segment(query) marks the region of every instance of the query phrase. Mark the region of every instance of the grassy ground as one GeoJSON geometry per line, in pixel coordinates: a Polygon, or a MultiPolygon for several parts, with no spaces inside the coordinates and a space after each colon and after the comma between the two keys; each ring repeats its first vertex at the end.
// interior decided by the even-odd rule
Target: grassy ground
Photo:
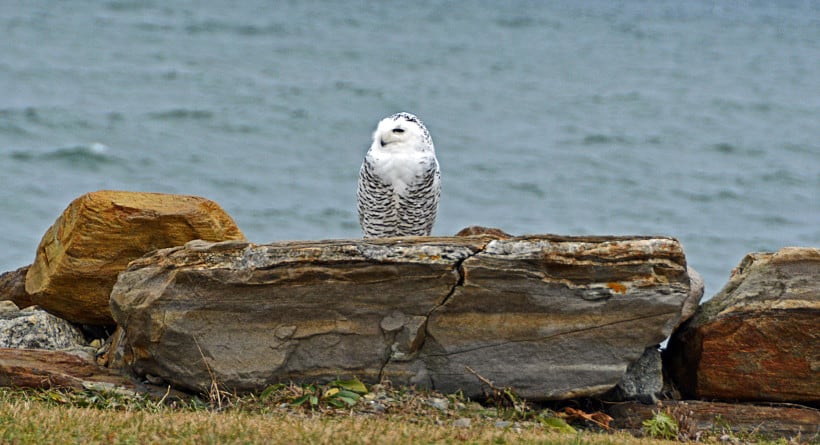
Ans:
{"type": "Polygon", "coordinates": [[[680,443],[648,438],[636,438],[626,433],[607,431],[599,425],[561,412],[534,409],[515,399],[497,400],[494,405],[483,406],[454,395],[419,393],[405,389],[375,388],[367,389],[352,382],[315,387],[279,386],[258,396],[235,397],[217,391],[207,400],[166,397],[161,399],[135,394],[124,394],[98,390],[74,391],[0,389],[0,444],[74,443],[93,444],[249,444],[253,443],[348,444],[394,443],[399,444],[442,443],[537,444],[649,444],[680,443]]]}

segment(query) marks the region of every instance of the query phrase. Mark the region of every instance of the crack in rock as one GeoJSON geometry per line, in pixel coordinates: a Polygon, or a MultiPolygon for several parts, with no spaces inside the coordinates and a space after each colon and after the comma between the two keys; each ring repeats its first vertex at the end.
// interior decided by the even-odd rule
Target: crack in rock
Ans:
{"type": "MultiPolygon", "coordinates": [[[[418,334],[410,350],[410,354],[408,358],[413,356],[421,350],[430,334],[427,329],[429,318],[431,314],[446,304],[452,297],[459,287],[463,287],[465,280],[465,275],[463,267],[464,262],[484,251],[486,246],[477,248],[477,250],[466,256],[455,260],[452,270],[457,273],[457,279],[443,299],[432,308],[423,316],[423,320],[418,329],[418,334]]],[[[394,330],[388,331],[385,328],[383,319],[381,328],[385,333],[392,332],[393,334],[387,343],[385,359],[381,365],[378,374],[379,380],[383,380],[385,368],[398,358],[395,355],[394,347],[397,343],[395,342],[402,329],[407,329],[406,322],[394,330]]]]}

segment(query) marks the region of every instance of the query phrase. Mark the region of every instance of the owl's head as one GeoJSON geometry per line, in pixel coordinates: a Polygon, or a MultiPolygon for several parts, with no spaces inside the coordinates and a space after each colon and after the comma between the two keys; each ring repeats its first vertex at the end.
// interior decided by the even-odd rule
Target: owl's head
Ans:
{"type": "Polygon", "coordinates": [[[410,149],[414,149],[422,151],[434,151],[432,140],[428,130],[419,118],[412,114],[404,112],[400,112],[384,119],[380,121],[373,135],[373,143],[383,148],[410,149]]]}

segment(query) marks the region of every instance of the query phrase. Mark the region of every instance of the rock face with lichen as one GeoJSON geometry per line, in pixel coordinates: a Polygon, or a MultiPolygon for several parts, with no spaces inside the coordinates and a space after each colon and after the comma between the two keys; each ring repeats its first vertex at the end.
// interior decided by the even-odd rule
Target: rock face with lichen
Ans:
{"type": "Polygon", "coordinates": [[[468,397],[482,395],[478,374],[500,386],[510,386],[530,401],[600,395],[617,385],[630,364],[640,357],[646,348],[662,341],[680,321],[684,302],[689,298],[690,282],[682,249],[676,239],[657,237],[564,237],[547,235],[498,239],[484,235],[446,238],[408,238],[277,243],[257,246],[243,242],[206,243],[197,241],[178,247],[160,250],[135,261],[120,275],[111,295],[111,313],[120,327],[111,356],[116,358],[112,364],[192,390],[206,390],[214,379],[229,391],[258,391],[275,382],[312,382],[355,376],[371,384],[387,378],[395,384],[413,384],[445,391],[463,390],[468,397]]]}
{"type": "Polygon", "coordinates": [[[70,323],[44,311],[33,307],[20,310],[10,302],[1,302],[0,307],[0,348],[44,349],[51,350],[76,349],[88,345],[81,331],[70,323]]]}
{"type": "Polygon", "coordinates": [[[733,272],[729,282],[715,297],[701,306],[693,318],[683,325],[671,339],[665,358],[671,375],[679,389],[687,396],[710,399],[816,403],[820,402],[820,248],[785,248],[775,253],[754,253],[747,255],[733,272]]]}
{"type": "Polygon", "coordinates": [[[192,196],[114,191],[99,191],[86,194],[74,200],[44,235],[38,247],[35,260],[26,273],[25,288],[33,303],[72,322],[94,325],[113,325],[108,303],[109,295],[118,275],[130,261],[156,249],[181,245],[195,239],[214,241],[244,239],[243,235],[231,218],[214,201],[192,196]]]}

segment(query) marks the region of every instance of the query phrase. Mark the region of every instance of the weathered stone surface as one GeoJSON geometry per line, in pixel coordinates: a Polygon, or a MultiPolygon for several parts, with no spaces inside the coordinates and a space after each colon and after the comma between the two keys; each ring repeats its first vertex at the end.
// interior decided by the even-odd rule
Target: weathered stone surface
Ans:
{"type": "Polygon", "coordinates": [[[392,354],[411,354],[424,330],[419,322],[451,292],[459,277],[454,265],[481,248],[481,240],[463,238],[450,242],[430,240],[423,244],[396,240],[307,242],[255,246],[240,242],[210,243],[192,242],[183,247],[162,250],[133,262],[114,287],[111,304],[114,317],[127,334],[121,345],[129,349],[122,355],[137,373],[159,376],[182,387],[200,390],[210,384],[209,367],[226,386],[243,390],[260,389],[267,381],[308,381],[341,375],[354,375],[371,382],[379,381],[381,369],[392,354]]]}
{"type": "Polygon", "coordinates": [[[490,237],[412,238],[279,243],[266,245],[192,242],[183,247],[160,250],[135,261],[121,275],[111,294],[112,314],[122,329],[113,358],[114,366],[128,366],[139,375],[155,375],[177,386],[195,390],[208,389],[212,373],[219,383],[232,390],[255,391],[279,381],[313,382],[354,375],[371,384],[385,378],[396,384],[415,384],[445,391],[463,390],[470,396],[482,395],[482,384],[466,367],[502,386],[513,386],[521,396],[533,400],[599,395],[615,387],[630,364],[639,358],[646,348],[665,339],[681,317],[681,309],[690,289],[682,247],[672,238],[566,237],[544,235],[498,240],[490,237]]]}
{"type": "Polygon", "coordinates": [[[520,237],[507,240],[491,241],[481,252],[462,262],[463,281],[446,303],[431,313],[427,326],[428,337],[422,353],[433,387],[446,392],[461,390],[471,394],[481,392],[481,383],[463,369],[468,366],[498,385],[514,387],[522,397],[530,399],[561,399],[597,395],[609,390],[619,382],[628,365],[638,359],[646,348],[665,339],[680,318],[682,304],[690,291],[684,256],[678,241],[666,238],[563,237],[520,237]]]}
{"type": "Polygon", "coordinates": [[[669,372],[679,389],[689,397],[730,400],[820,403],[820,248],[786,248],[774,253],[755,253],[747,255],[735,270],[726,286],[712,299],[702,305],[694,317],[672,336],[665,358],[669,372]]]}
{"type": "Polygon", "coordinates": [[[76,355],[61,351],[0,348],[0,386],[12,387],[45,388],[103,389],[110,390],[125,388],[131,390],[135,389],[135,385],[125,377],[113,371],[97,365],[91,361],[76,355]]]}
{"type": "Polygon", "coordinates": [[[705,288],[704,282],[700,274],[696,270],[691,267],[687,267],[687,272],[690,279],[690,292],[688,297],[684,302],[681,317],[675,329],[686,321],[693,317],[697,310],[700,302],[704,294],[705,288]]]}
{"type": "Polygon", "coordinates": [[[614,418],[611,427],[629,430],[635,433],[641,433],[643,421],[653,417],[657,410],[669,413],[678,423],[681,428],[681,439],[696,441],[700,436],[718,438],[725,434],[750,434],[756,437],[795,439],[794,443],[816,443],[820,436],[820,410],[794,405],[776,406],[758,406],[747,404],[735,404],[716,402],[694,401],[664,401],[655,406],[638,403],[613,404],[607,412],[614,418]]]}
{"type": "Polygon", "coordinates": [[[461,230],[454,235],[457,236],[487,236],[496,239],[508,239],[514,237],[498,228],[491,228],[480,226],[470,226],[461,230]]]}
{"type": "Polygon", "coordinates": [[[20,310],[12,301],[4,300],[0,302],[0,316],[8,315],[17,313],[20,310]]]}
{"type": "Polygon", "coordinates": [[[75,349],[87,346],[85,339],[80,330],[70,323],[35,307],[30,307],[23,310],[17,310],[10,308],[0,313],[0,348],[21,348],[59,350],[64,349],[75,349]]]}
{"type": "Polygon", "coordinates": [[[163,194],[114,191],[99,191],[86,194],[73,201],[45,234],[37,250],[35,261],[27,271],[25,288],[34,303],[49,311],[73,322],[92,325],[113,325],[108,304],[109,295],[118,273],[124,269],[130,261],[156,249],[181,245],[193,239],[217,241],[245,238],[234,222],[216,203],[199,197],[163,194]]]}
{"type": "Polygon", "coordinates": [[[13,271],[6,272],[0,275],[0,301],[11,301],[19,308],[25,308],[34,304],[25,289],[25,279],[29,266],[25,266],[13,271]]]}
{"type": "Polygon", "coordinates": [[[606,398],[612,400],[638,400],[646,404],[654,403],[657,399],[657,395],[663,390],[663,379],[662,360],[661,353],[657,345],[647,348],[639,359],[630,364],[617,386],[606,398]]]}

